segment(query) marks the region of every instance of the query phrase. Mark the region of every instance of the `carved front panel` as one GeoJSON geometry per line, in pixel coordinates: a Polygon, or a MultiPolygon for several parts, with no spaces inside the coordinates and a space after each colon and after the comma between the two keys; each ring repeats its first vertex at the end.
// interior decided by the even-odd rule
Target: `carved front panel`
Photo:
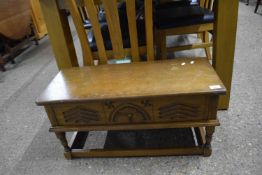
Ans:
{"type": "Polygon", "coordinates": [[[107,100],[98,102],[82,103],[66,104],[54,105],[53,108],[57,121],[59,125],[95,125],[118,124],[136,124],[179,121],[192,121],[208,119],[209,112],[208,112],[210,104],[209,101],[210,97],[203,95],[189,95],[185,96],[177,96],[157,97],[149,99],[142,99],[120,100],[107,100]]]}
{"type": "Polygon", "coordinates": [[[149,100],[132,100],[128,101],[106,101],[104,104],[104,108],[109,122],[112,123],[145,123],[152,122],[152,105],[149,100]]]}
{"type": "Polygon", "coordinates": [[[98,111],[78,106],[75,107],[70,109],[63,112],[65,122],[68,123],[87,123],[99,121],[100,115],[98,111]]]}
{"type": "Polygon", "coordinates": [[[206,96],[202,95],[197,95],[193,96],[185,96],[167,97],[165,98],[163,97],[155,100],[154,107],[154,112],[157,121],[192,121],[202,119],[207,119],[208,117],[208,99],[206,96]]]}
{"type": "Polygon", "coordinates": [[[105,124],[105,120],[104,113],[102,107],[102,103],[85,103],[87,104],[83,104],[63,105],[56,105],[54,108],[55,113],[58,120],[58,123],[64,125],[84,125],[89,124],[87,125],[100,124],[105,124]]]}

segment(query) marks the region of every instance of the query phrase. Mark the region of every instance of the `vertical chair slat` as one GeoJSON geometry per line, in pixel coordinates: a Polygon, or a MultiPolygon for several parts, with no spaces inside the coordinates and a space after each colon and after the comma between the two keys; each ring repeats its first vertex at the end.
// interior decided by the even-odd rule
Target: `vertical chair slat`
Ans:
{"type": "Polygon", "coordinates": [[[205,4],[204,8],[209,9],[209,4],[210,0],[205,0],[205,4]]]}
{"type": "Polygon", "coordinates": [[[83,59],[84,65],[93,65],[93,59],[91,50],[89,46],[89,44],[87,38],[86,32],[84,28],[83,23],[81,19],[81,17],[76,4],[75,0],[66,0],[67,6],[68,6],[74,22],[79,38],[81,44],[83,55],[83,59]]]}
{"type": "Polygon", "coordinates": [[[211,11],[213,11],[213,6],[214,0],[209,0],[209,4],[208,9],[211,11]]]}
{"type": "Polygon", "coordinates": [[[201,6],[209,10],[212,10],[213,4],[213,0],[204,0],[204,6],[201,6]]]}
{"type": "Polygon", "coordinates": [[[145,11],[145,20],[146,38],[147,56],[147,60],[149,61],[153,61],[154,59],[154,51],[153,34],[153,4],[152,0],[146,0],[144,1],[145,11]]]}
{"type": "Polygon", "coordinates": [[[83,7],[83,10],[87,20],[88,18],[89,20],[89,15],[86,9],[86,7],[83,7]]]}
{"type": "Polygon", "coordinates": [[[122,37],[120,25],[119,15],[118,14],[117,1],[115,0],[102,0],[102,2],[106,15],[106,19],[108,26],[110,37],[113,49],[115,59],[116,58],[121,58],[125,57],[124,53],[122,37]]]}
{"type": "Polygon", "coordinates": [[[99,58],[102,64],[107,63],[107,57],[105,48],[102,35],[100,26],[97,12],[97,8],[95,4],[94,5],[94,0],[85,0],[85,5],[87,10],[89,14],[89,19],[92,25],[92,27],[96,41],[97,48],[98,52],[99,58]]]}
{"type": "Polygon", "coordinates": [[[77,5],[81,7],[84,14],[86,18],[86,19],[90,19],[89,18],[85,5],[84,0],[76,0],[77,5]]]}
{"type": "Polygon", "coordinates": [[[199,5],[204,8],[205,8],[205,4],[206,0],[199,0],[199,5]]]}
{"type": "Polygon", "coordinates": [[[86,20],[85,14],[84,13],[82,7],[78,7],[78,9],[83,21],[86,20]]]}
{"type": "Polygon", "coordinates": [[[128,20],[129,36],[130,36],[131,50],[132,60],[135,61],[139,61],[140,59],[139,52],[137,28],[136,17],[136,1],[134,0],[126,0],[126,8],[128,20]]]}

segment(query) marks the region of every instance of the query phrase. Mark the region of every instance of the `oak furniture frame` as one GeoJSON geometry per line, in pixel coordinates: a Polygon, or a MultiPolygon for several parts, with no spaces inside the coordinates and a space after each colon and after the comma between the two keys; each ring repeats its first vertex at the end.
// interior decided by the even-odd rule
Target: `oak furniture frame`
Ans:
{"type": "Polygon", "coordinates": [[[35,35],[36,39],[39,40],[45,36],[47,35],[47,31],[44,19],[43,18],[42,10],[41,9],[39,0],[30,0],[31,13],[32,23],[34,25],[32,25],[35,35]]]}
{"type": "MultiPolygon", "coordinates": [[[[52,126],[49,131],[54,132],[64,148],[64,154],[67,159],[75,157],[100,157],[123,156],[145,156],[168,155],[199,155],[210,156],[212,135],[219,122],[216,116],[217,110],[218,96],[225,93],[225,87],[209,63],[206,58],[186,59],[179,59],[167,61],[154,61],[153,47],[148,47],[148,43],[152,46],[153,33],[152,18],[152,4],[145,0],[145,17],[146,25],[151,26],[147,32],[148,37],[147,48],[147,62],[139,62],[136,59],[138,45],[137,42],[131,42],[131,55],[133,59],[133,63],[129,64],[115,65],[106,65],[107,60],[106,56],[99,61],[105,65],[93,66],[93,61],[96,57],[90,51],[89,45],[86,39],[86,34],[83,28],[81,18],[74,0],[68,0],[67,2],[77,28],[83,52],[83,57],[86,67],[80,68],[63,69],[48,86],[41,96],[37,99],[37,104],[45,107],[47,113],[52,126]],[[88,136],[88,131],[105,130],[141,130],[171,128],[191,128],[192,126],[198,134],[199,145],[188,147],[152,149],[117,149],[87,150],[83,149],[84,145],[88,136]],[[66,138],[66,132],[75,131],[69,144],[66,138]]],[[[110,18],[117,15],[116,0],[102,0],[102,2],[107,14],[112,13],[110,18]]],[[[113,42],[113,58],[121,58],[123,51],[121,41],[113,42]]],[[[133,0],[126,0],[127,9],[134,6],[133,0]]],[[[95,9],[94,3],[90,5],[93,1],[86,0],[88,7],[95,9]]],[[[94,28],[96,26],[90,14],[90,19],[94,28]]],[[[133,10],[133,18],[130,19],[136,20],[133,10]]],[[[99,55],[104,56],[98,49],[99,55]]],[[[118,23],[113,31],[117,29],[118,23]]],[[[132,28],[128,31],[135,31],[132,28]]],[[[121,37],[113,39],[120,39],[121,37]]]]}
{"type": "Polygon", "coordinates": [[[108,28],[110,37],[110,41],[112,46],[112,50],[107,50],[105,46],[105,42],[102,33],[98,17],[97,7],[93,0],[84,0],[83,5],[86,9],[89,15],[89,19],[92,25],[92,29],[95,37],[97,50],[95,53],[91,51],[87,37],[86,31],[82,23],[81,15],[78,10],[76,0],[66,0],[67,4],[71,14],[81,43],[84,61],[84,65],[91,65],[95,62],[93,61],[98,59],[101,64],[104,64],[108,62],[108,60],[113,59],[124,58],[131,55],[132,61],[139,61],[142,54],[146,54],[148,59],[154,59],[153,33],[152,4],[152,0],[145,0],[144,12],[145,16],[145,24],[146,46],[139,46],[138,37],[138,32],[136,18],[136,1],[132,0],[126,0],[126,10],[128,21],[128,29],[130,37],[129,38],[131,48],[125,48],[122,39],[123,33],[121,32],[121,28],[120,23],[116,0],[112,1],[105,0],[101,0],[101,4],[105,11],[106,21],[108,28]]]}
{"type": "MultiPolygon", "coordinates": [[[[233,69],[234,55],[236,36],[237,21],[238,11],[238,0],[214,0],[214,6],[215,20],[213,38],[213,57],[212,64],[217,73],[225,85],[227,89],[227,94],[220,97],[219,104],[219,109],[228,109],[229,107],[232,76],[233,69]]],[[[40,2],[47,27],[50,42],[52,46],[56,61],[58,69],[74,67],[78,66],[74,45],[72,43],[72,36],[70,32],[68,21],[65,11],[67,8],[65,4],[65,0],[40,0],[40,2]]]]}
{"type": "MultiPolygon", "coordinates": [[[[161,59],[166,59],[167,57],[167,53],[172,52],[202,48],[206,49],[205,50],[206,56],[210,61],[211,59],[211,52],[210,47],[214,46],[213,45],[212,41],[210,41],[209,34],[210,31],[213,31],[214,27],[214,23],[212,22],[208,22],[210,23],[199,24],[195,24],[183,26],[172,27],[164,28],[160,28],[156,27],[157,50],[158,58],[161,59]],[[197,34],[199,35],[202,41],[201,43],[196,43],[185,45],[179,46],[167,47],[167,45],[166,40],[168,36],[177,35],[184,35],[186,34],[197,34]]],[[[200,0],[199,3],[200,7],[207,9],[211,11],[212,11],[213,5],[213,0],[200,0]]]]}
{"type": "Polygon", "coordinates": [[[220,124],[216,116],[218,100],[218,96],[225,93],[225,87],[206,58],[186,59],[180,59],[160,61],[140,62],[135,62],[130,64],[90,66],[79,68],[64,69],[56,76],[37,100],[37,104],[45,107],[47,114],[52,126],[50,131],[55,133],[64,148],[64,155],[67,159],[83,157],[101,157],[144,156],[175,155],[197,155],[210,156],[212,151],[211,146],[211,142],[215,127],[220,124]],[[88,136],[88,131],[113,130],[139,130],[171,128],[190,128],[194,127],[197,134],[198,144],[190,147],[175,147],[148,149],[144,148],[130,149],[83,149],[84,145],[88,136]],[[66,138],[66,132],[75,132],[72,137],[69,143],[66,138]]]}

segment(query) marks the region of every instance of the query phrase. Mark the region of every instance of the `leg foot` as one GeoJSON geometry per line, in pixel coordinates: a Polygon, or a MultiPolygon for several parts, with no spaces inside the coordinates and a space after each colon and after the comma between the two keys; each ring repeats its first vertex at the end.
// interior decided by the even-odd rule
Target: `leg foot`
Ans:
{"type": "Polygon", "coordinates": [[[36,39],[34,39],[35,43],[35,45],[39,45],[39,41],[36,39]]]}
{"type": "Polygon", "coordinates": [[[206,142],[204,146],[204,157],[207,157],[211,155],[212,154],[212,150],[211,143],[213,134],[215,130],[215,127],[213,126],[211,127],[206,127],[206,142]]]}
{"type": "Polygon", "coordinates": [[[55,132],[56,136],[60,141],[61,143],[64,148],[64,154],[66,159],[71,159],[71,150],[69,146],[68,145],[67,138],[66,140],[65,132],[55,132]]]}
{"type": "Polygon", "coordinates": [[[3,72],[7,71],[6,70],[4,66],[2,65],[0,65],[0,70],[3,72]]]}
{"type": "Polygon", "coordinates": [[[15,60],[12,59],[11,62],[11,64],[15,64],[15,60]]]}

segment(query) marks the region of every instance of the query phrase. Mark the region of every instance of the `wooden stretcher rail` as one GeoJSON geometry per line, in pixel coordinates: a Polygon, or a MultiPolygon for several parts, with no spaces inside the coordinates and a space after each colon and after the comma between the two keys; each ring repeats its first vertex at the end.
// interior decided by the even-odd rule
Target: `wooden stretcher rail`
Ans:
{"type": "Polygon", "coordinates": [[[97,149],[87,150],[71,150],[71,152],[65,152],[64,154],[67,159],[75,158],[92,157],[132,157],[151,156],[160,156],[181,155],[179,156],[186,155],[200,155],[204,154],[204,148],[198,147],[191,147],[189,148],[176,148],[156,149],[147,149],[119,150],[101,150],[97,149]]]}
{"type": "Polygon", "coordinates": [[[96,126],[98,125],[90,126],[75,126],[77,127],[71,126],[61,126],[51,127],[49,131],[52,132],[60,132],[79,131],[93,131],[112,130],[133,130],[152,129],[171,128],[186,128],[195,127],[214,126],[219,126],[220,124],[218,120],[207,120],[209,121],[205,121],[199,122],[200,121],[194,122],[183,122],[165,123],[145,124],[125,125],[104,125],[96,126]]]}
{"type": "Polygon", "coordinates": [[[201,135],[201,131],[196,133],[197,140],[197,144],[186,147],[181,147],[179,146],[171,148],[131,148],[127,149],[111,148],[106,148],[106,147],[99,149],[90,149],[84,148],[84,146],[87,140],[88,134],[88,132],[75,132],[73,135],[69,144],[69,151],[64,152],[64,156],[68,159],[74,158],[91,157],[127,157],[150,156],[166,156],[175,155],[179,156],[184,155],[200,155],[209,156],[209,152],[205,147],[205,133],[203,137],[201,135]]]}

